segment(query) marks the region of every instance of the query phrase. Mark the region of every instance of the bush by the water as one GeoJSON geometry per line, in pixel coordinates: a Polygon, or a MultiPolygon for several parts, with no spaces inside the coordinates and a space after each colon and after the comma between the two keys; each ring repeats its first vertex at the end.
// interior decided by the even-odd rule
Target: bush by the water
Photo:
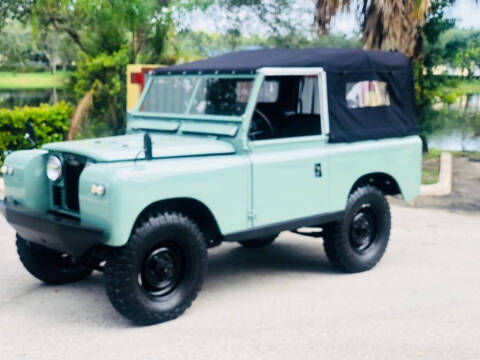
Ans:
{"type": "Polygon", "coordinates": [[[11,150],[31,149],[32,145],[24,138],[26,125],[29,121],[33,126],[36,132],[37,144],[39,147],[44,143],[60,141],[64,140],[69,127],[70,121],[74,108],[71,104],[65,102],[61,102],[55,105],[43,104],[37,107],[17,107],[13,109],[4,109],[0,108],[0,163],[3,162],[5,152],[11,150]]]}

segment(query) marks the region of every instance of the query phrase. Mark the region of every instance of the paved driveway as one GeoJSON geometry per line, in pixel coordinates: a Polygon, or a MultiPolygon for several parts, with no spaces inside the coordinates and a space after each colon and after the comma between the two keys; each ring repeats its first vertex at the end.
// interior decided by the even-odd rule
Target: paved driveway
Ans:
{"type": "Polygon", "coordinates": [[[28,275],[21,267],[14,249],[13,233],[1,218],[0,225],[0,359],[13,359],[250,359],[480,359],[480,216],[449,213],[441,210],[415,209],[394,206],[392,241],[382,262],[373,271],[352,275],[337,273],[329,267],[319,239],[311,239],[284,232],[272,246],[259,250],[245,250],[233,244],[226,244],[210,252],[209,272],[203,291],[190,309],[178,319],[165,324],[143,328],[132,326],[112,309],[104,293],[103,278],[98,273],[82,283],[60,287],[45,286],[28,275]]]}

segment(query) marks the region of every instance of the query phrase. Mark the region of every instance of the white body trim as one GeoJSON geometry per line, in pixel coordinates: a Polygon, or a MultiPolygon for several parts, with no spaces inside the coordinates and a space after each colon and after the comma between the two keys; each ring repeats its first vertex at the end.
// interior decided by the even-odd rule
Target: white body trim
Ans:
{"type": "Polygon", "coordinates": [[[306,75],[317,75],[324,71],[322,67],[264,67],[257,70],[257,72],[266,76],[285,76],[306,75]]]}
{"type": "Polygon", "coordinates": [[[330,133],[328,104],[327,85],[327,78],[326,73],[322,67],[264,67],[257,70],[258,73],[267,76],[303,76],[314,75],[318,76],[319,84],[320,115],[321,127],[321,135],[327,135],[330,133]]]}
{"type": "Polygon", "coordinates": [[[319,78],[320,84],[319,84],[321,117],[321,124],[322,134],[327,135],[330,133],[329,116],[328,100],[327,79],[326,72],[322,69],[320,73],[319,78]]]}

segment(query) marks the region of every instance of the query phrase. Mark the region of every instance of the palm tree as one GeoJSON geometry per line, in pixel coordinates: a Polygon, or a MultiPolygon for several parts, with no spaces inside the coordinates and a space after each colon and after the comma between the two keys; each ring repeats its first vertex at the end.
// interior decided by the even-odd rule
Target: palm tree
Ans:
{"type": "Polygon", "coordinates": [[[350,10],[355,5],[355,11],[360,21],[364,45],[365,49],[390,50],[396,50],[404,53],[412,59],[416,59],[422,55],[422,37],[421,28],[424,24],[429,11],[431,7],[431,0],[360,0],[356,1],[350,0],[316,0],[316,23],[321,31],[328,32],[333,16],[342,11],[350,10]]]}

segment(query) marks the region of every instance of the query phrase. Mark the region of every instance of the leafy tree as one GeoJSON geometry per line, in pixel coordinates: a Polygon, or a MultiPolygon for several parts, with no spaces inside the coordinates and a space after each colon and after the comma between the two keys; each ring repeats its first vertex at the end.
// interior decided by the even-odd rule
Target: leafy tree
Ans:
{"type": "Polygon", "coordinates": [[[263,37],[257,35],[247,36],[228,33],[208,33],[200,31],[183,30],[176,35],[176,44],[177,58],[182,61],[190,61],[202,58],[215,56],[232,51],[250,49],[262,47],[302,48],[309,47],[361,47],[360,36],[332,35],[326,35],[310,37],[301,33],[293,33],[286,36],[282,36],[274,35],[263,37]]]}
{"type": "Polygon", "coordinates": [[[126,64],[140,61],[149,62],[163,62],[167,46],[167,37],[172,36],[173,22],[173,15],[211,5],[212,1],[202,0],[46,0],[30,0],[20,2],[5,0],[0,7],[0,19],[17,18],[30,23],[33,29],[38,47],[48,55],[53,71],[55,71],[57,62],[63,59],[65,65],[78,50],[78,69],[72,80],[79,104],[74,117],[75,129],[81,129],[81,122],[89,115],[91,125],[96,128],[109,128],[115,133],[123,129],[125,116],[125,80],[126,64]]]}
{"type": "Polygon", "coordinates": [[[438,47],[443,51],[442,57],[443,63],[450,66],[459,68],[470,77],[474,71],[480,64],[480,31],[471,29],[460,29],[454,28],[445,33],[440,39],[438,47]]]}
{"type": "Polygon", "coordinates": [[[453,4],[454,0],[437,0],[432,3],[430,11],[427,16],[425,24],[421,30],[424,41],[423,45],[424,49],[423,56],[416,59],[415,65],[416,71],[416,81],[418,116],[421,137],[422,137],[425,151],[428,149],[427,144],[427,136],[432,133],[434,125],[441,114],[432,107],[437,101],[451,101],[441,97],[440,87],[445,85],[445,79],[434,75],[433,72],[434,67],[443,63],[443,50],[439,45],[439,40],[442,35],[455,26],[455,20],[447,18],[445,14],[448,7],[453,4]]]}
{"type": "Polygon", "coordinates": [[[31,32],[17,21],[13,20],[9,20],[7,26],[0,30],[0,65],[4,70],[15,71],[15,72],[20,71],[24,68],[29,65],[29,58],[34,51],[33,46],[33,41],[31,32]]]}
{"type": "Polygon", "coordinates": [[[129,61],[128,52],[126,49],[122,49],[113,54],[103,54],[93,57],[84,54],[73,77],[74,90],[80,100],[79,105],[75,111],[72,120],[72,124],[68,136],[70,140],[75,138],[78,134],[98,136],[113,134],[117,134],[123,131],[125,111],[126,95],[126,91],[125,87],[126,79],[125,68],[129,61]],[[89,129],[84,129],[83,123],[89,125],[89,129]]]}
{"type": "Polygon", "coordinates": [[[0,30],[4,27],[8,19],[9,20],[24,20],[30,16],[32,8],[36,0],[25,0],[21,1],[15,0],[2,0],[0,3],[0,30]]]}

